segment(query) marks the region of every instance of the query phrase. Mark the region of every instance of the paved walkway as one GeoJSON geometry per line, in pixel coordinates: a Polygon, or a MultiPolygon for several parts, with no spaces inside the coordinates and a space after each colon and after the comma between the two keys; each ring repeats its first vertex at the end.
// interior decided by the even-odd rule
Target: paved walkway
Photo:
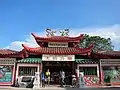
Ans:
{"type": "MultiPolygon", "coordinates": [[[[0,86],[0,89],[4,89],[15,90],[27,90],[25,89],[29,90],[33,90],[33,88],[20,88],[16,87],[4,86],[0,86]]],[[[54,90],[65,90],[65,88],[59,87],[47,87],[43,88],[41,87],[39,88],[35,88],[34,90],[42,89],[46,89],[44,90],[48,89],[51,90],[49,89],[54,90]]]]}
{"type": "Polygon", "coordinates": [[[120,86],[89,86],[86,88],[120,88],[120,86]]]}
{"type": "MultiPolygon", "coordinates": [[[[0,89],[4,89],[15,90],[27,90],[25,89],[29,90],[33,90],[32,88],[20,88],[8,86],[0,86],[0,89]]],[[[39,89],[45,90],[49,90],[47,89],[52,90],[66,90],[66,88],[58,87],[53,86],[51,87],[52,86],[43,88],[42,87],[40,88],[39,89]]],[[[120,86],[87,86],[89,87],[85,87],[88,88],[120,88],[120,86]]],[[[38,90],[37,88],[35,89],[34,90],[38,90]]]]}

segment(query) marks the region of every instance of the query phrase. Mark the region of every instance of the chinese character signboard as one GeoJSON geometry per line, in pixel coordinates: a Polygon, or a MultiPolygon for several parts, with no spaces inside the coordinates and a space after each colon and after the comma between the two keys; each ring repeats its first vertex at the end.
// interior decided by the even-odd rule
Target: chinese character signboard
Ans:
{"type": "Polygon", "coordinates": [[[68,43],[66,42],[49,42],[48,45],[48,47],[68,47],[68,43]]]}
{"type": "Polygon", "coordinates": [[[75,56],[73,55],[42,55],[42,61],[74,61],[75,60],[75,56]]]}

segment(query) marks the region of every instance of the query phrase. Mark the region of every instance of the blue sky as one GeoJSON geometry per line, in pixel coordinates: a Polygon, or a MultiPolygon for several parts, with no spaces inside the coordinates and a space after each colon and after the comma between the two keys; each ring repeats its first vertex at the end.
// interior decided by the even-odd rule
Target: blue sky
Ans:
{"type": "Polygon", "coordinates": [[[0,48],[4,48],[8,47],[13,49],[17,47],[18,46],[12,45],[15,44],[19,46],[21,46],[18,44],[25,43],[29,43],[29,41],[31,41],[31,36],[26,36],[28,35],[32,32],[36,32],[41,35],[44,32],[45,28],[62,28],[60,29],[67,28],[72,28],[71,31],[77,34],[79,32],[90,33],[91,35],[95,34],[106,37],[108,32],[108,37],[109,37],[113,38],[113,42],[116,47],[116,49],[120,49],[120,47],[118,47],[120,38],[118,34],[120,31],[119,32],[120,26],[120,0],[0,0],[0,39],[1,43],[0,44],[0,48]],[[100,33],[100,32],[104,33],[104,35],[100,33]]]}

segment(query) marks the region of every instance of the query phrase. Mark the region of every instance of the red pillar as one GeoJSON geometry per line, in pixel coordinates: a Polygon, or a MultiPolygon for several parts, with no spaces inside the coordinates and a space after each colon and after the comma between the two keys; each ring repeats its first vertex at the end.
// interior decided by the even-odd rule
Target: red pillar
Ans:
{"type": "Polygon", "coordinates": [[[101,64],[101,60],[99,60],[99,70],[100,74],[99,72],[100,76],[99,75],[100,79],[100,84],[103,85],[104,79],[103,71],[102,68],[101,64]]]}
{"type": "Polygon", "coordinates": [[[40,68],[40,72],[42,72],[42,64],[43,63],[39,64],[40,68]]]}
{"type": "Polygon", "coordinates": [[[16,72],[17,68],[17,64],[16,61],[13,67],[14,76],[13,79],[13,85],[15,85],[16,79],[16,72]]]}

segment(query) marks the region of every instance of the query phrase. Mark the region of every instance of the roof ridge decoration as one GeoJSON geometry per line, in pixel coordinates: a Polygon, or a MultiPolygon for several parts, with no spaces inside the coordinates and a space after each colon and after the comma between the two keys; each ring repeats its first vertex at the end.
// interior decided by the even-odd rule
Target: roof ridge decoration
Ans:
{"type": "MultiPolygon", "coordinates": [[[[46,29],[47,35],[46,33],[47,37],[50,37],[55,36],[55,35],[57,31],[58,30],[53,30],[49,28],[46,29]]],[[[64,29],[63,31],[59,31],[61,37],[62,36],[69,36],[69,29],[64,29]]]]}
{"type": "Polygon", "coordinates": [[[61,36],[69,36],[69,29],[64,29],[64,31],[59,31],[61,34],[61,36]]]}
{"type": "MultiPolygon", "coordinates": [[[[46,29],[47,34],[46,35],[47,37],[45,38],[58,37],[71,38],[69,39],[82,37],[85,35],[83,34],[78,35],[80,36],[74,37],[75,36],[69,37],[69,31],[70,33],[69,29],[59,30],[60,35],[55,35],[57,32],[57,30],[53,30],[49,28],[46,29]]],[[[36,33],[31,33],[33,37],[34,36],[36,38],[44,38],[46,37],[41,37],[35,34],[36,33]]]]}
{"type": "MultiPolygon", "coordinates": [[[[41,37],[34,33],[31,33],[31,35],[35,38],[49,38],[56,37],[60,37],[72,39],[76,39],[79,38],[77,39],[84,37],[84,34],[80,34],[80,35],[76,37],[74,36],[69,36],[71,37],[67,36],[58,36],[46,37],[41,37]]],[[[62,33],[62,32],[61,31],[61,33],[62,33]]]]}
{"type": "Polygon", "coordinates": [[[50,42],[48,41],[55,42],[80,42],[80,40],[84,38],[84,34],[80,34],[79,36],[75,37],[71,36],[73,37],[65,36],[57,36],[45,37],[41,37],[33,33],[31,33],[34,38],[38,44],[38,42],[48,42],[50,42]]]}
{"type": "Polygon", "coordinates": [[[56,30],[52,30],[49,28],[46,29],[47,35],[46,33],[47,37],[55,36],[56,30]]]}

